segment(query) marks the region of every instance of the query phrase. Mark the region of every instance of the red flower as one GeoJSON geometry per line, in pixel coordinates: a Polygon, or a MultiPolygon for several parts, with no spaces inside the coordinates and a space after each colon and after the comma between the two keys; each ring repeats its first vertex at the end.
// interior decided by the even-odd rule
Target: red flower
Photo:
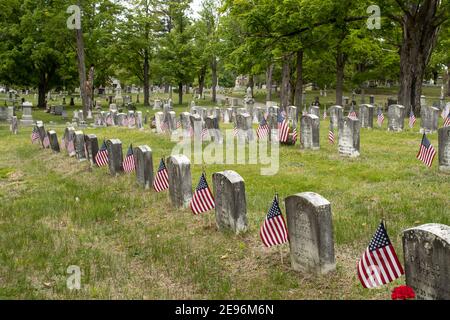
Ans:
{"type": "Polygon", "coordinates": [[[410,287],[405,285],[401,285],[401,286],[396,287],[392,292],[391,296],[392,300],[402,300],[413,299],[415,298],[415,294],[414,290],[410,287]]]}

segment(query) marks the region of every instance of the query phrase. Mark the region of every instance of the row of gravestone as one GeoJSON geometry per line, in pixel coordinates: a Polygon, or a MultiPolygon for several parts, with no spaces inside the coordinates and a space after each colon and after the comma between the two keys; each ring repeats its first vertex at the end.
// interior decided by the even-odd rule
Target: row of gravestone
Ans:
{"type": "MultiPolygon", "coordinates": [[[[332,215],[330,202],[318,194],[311,192],[305,192],[286,197],[285,202],[289,240],[291,264],[293,269],[308,274],[328,274],[336,269],[332,215]]],[[[427,224],[403,231],[403,243],[406,283],[414,289],[418,298],[425,299],[450,299],[450,227],[442,224],[427,224]]],[[[247,204],[244,179],[235,171],[227,170],[212,174],[216,223],[219,230],[229,229],[236,233],[244,232],[248,229],[247,214],[247,204]]],[[[192,180],[189,159],[183,155],[173,155],[166,159],[169,183],[169,194],[172,205],[176,208],[186,208],[192,199],[192,180]]],[[[76,157],[81,160],[88,158],[95,165],[95,154],[98,150],[98,142],[95,135],[85,135],[80,131],[76,131],[72,128],[66,128],[64,143],[74,142],[76,157]]],[[[133,152],[135,160],[137,183],[148,189],[153,183],[153,166],[152,151],[150,147],[145,145],[134,148],[133,152]]],[[[121,140],[111,139],[106,142],[109,156],[109,171],[114,177],[122,171],[123,154],[121,140]]],[[[59,151],[58,140],[55,132],[51,130],[46,133],[42,123],[38,123],[37,127],[41,137],[48,133],[52,150],[59,151]]]]}

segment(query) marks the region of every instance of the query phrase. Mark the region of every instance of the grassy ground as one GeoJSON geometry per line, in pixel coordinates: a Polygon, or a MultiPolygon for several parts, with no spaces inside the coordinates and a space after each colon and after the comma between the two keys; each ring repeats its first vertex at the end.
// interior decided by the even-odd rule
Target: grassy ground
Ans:
{"type": "MultiPolygon", "coordinates": [[[[281,146],[280,172],[274,176],[261,176],[259,165],[211,165],[206,167],[209,182],[213,172],[228,169],[236,170],[245,180],[250,231],[240,236],[216,231],[213,211],[195,218],[189,210],[172,209],[167,194],[141,190],[136,184],[134,175],[108,176],[106,168],[90,168],[86,162],[80,163],[63,153],[54,154],[30,143],[31,128],[21,128],[18,136],[10,135],[7,124],[0,124],[0,298],[61,299],[101,298],[106,299],[187,299],[389,299],[392,287],[404,282],[404,278],[378,290],[363,289],[356,276],[356,263],[370,240],[381,218],[385,218],[392,241],[402,262],[401,231],[406,228],[429,222],[450,224],[449,175],[437,171],[437,163],[429,170],[415,158],[421,137],[417,130],[398,133],[386,132],[386,123],[382,129],[361,129],[361,158],[347,159],[338,156],[336,146],[330,146],[326,141],[328,122],[321,121],[321,149],[317,151],[301,151],[298,146],[281,146]],[[336,274],[318,278],[291,271],[288,246],[269,249],[263,247],[258,234],[275,189],[282,199],[297,192],[314,191],[328,199],[332,205],[337,266],[336,274]],[[71,291],[66,288],[67,268],[77,264],[82,270],[81,291],[71,291]]],[[[160,157],[169,155],[174,144],[167,137],[154,134],[148,129],[140,131],[123,128],[88,129],[84,133],[94,133],[100,138],[120,138],[124,146],[146,144],[152,148],[155,168],[160,157]]],[[[45,120],[47,130],[54,128],[61,138],[65,124],[57,117],[36,110],[33,118],[45,120]]],[[[202,165],[192,165],[193,184],[197,185],[202,165]]],[[[429,139],[437,148],[437,134],[431,134],[429,139]]],[[[185,106],[177,106],[176,112],[185,111],[185,106]]]]}

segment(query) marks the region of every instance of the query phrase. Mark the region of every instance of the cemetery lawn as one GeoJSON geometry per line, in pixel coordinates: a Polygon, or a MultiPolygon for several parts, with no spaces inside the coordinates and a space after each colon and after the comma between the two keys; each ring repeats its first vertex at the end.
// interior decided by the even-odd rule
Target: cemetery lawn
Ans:
{"type": "MultiPolygon", "coordinates": [[[[388,232],[402,263],[401,230],[428,222],[450,224],[450,176],[437,171],[437,159],[430,170],[415,158],[421,138],[417,123],[414,132],[391,133],[386,131],[386,121],[382,129],[361,129],[361,156],[357,160],[338,157],[337,148],[326,143],[328,120],[321,123],[321,151],[300,151],[298,146],[281,146],[279,174],[272,176],[260,176],[260,165],[209,165],[205,168],[210,185],[212,172],[232,169],[242,175],[246,183],[249,232],[239,235],[217,232],[213,211],[196,217],[188,210],[176,210],[171,207],[167,192],[159,194],[143,190],[136,185],[134,174],[113,178],[107,174],[107,168],[90,168],[87,162],[80,163],[63,153],[55,154],[30,143],[31,127],[20,127],[20,135],[12,136],[6,123],[0,126],[0,299],[390,299],[391,288],[404,283],[404,277],[378,290],[363,289],[356,275],[356,264],[382,218],[386,219],[388,232]],[[330,201],[332,206],[337,269],[335,274],[322,277],[300,274],[291,270],[288,245],[269,249],[264,248],[259,238],[259,230],[275,191],[280,195],[283,214],[285,196],[306,191],[317,192],[330,201]],[[75,264],[82,269],[81,290],[67,290],[67,267],[75,264]]],[[[120,138],[125,152],[130,142],[134,145],[148,144],[152,149],[155,168],[161,157],[169,155],[174,144],[168,138],[150,132],[118,128],[98,129],[88,128],[83,132],[96,134],[100,144],[103,138],[120,138]]],[[[65,124],[48,124],[46,119],[46,130],[55,129],[61,139],[65,124]]],[[[193,187],[197,184],[202,165],[192,165],[193,187]]],[[[428,136],[432,144],[437,148],[437,133],[428,136]]],[[[44,119],[43,112],[33,112],[34,119],[44,119]]]]}

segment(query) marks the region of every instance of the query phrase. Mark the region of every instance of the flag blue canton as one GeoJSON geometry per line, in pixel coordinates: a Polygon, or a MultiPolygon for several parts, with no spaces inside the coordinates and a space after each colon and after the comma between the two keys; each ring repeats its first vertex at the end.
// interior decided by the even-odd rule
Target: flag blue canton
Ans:
{"type": "Polygon", "coordinates": [[[369,245],[369,250],[372,251],[382,248],[391,244],[391,243],[388,236],[383,224],[381,224],[378,228],[369,245]]]}

